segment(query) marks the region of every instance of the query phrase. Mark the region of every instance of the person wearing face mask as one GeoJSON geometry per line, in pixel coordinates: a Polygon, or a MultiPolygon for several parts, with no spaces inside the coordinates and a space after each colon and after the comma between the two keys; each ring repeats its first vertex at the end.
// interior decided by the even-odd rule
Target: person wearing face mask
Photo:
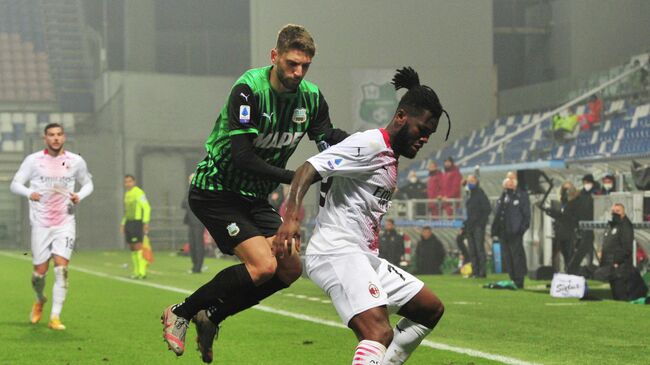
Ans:
{"type": "Polygon", "coordinates": [[[616,180],[614,176],[610,174],[606,174],[602,179],[602,188],[599,195],[610,195],[611,193],[616,191],[616,180]]]}
{"type": "MultiPolygon", "coordinates": [[[[554,219],[554,241],[553,258],[557,257],[557,253],[560,252],[563,258],[566,272],[572,274],[578,274],[580,270],[580,264],[585,255],[591,250],[585,241],[578,239],[578,232],[579,220],[593,220],[593,207],[590,208],[588,200],[580,193],[570,181],[565,181],[560,188],[560,205],[549,208],[542,208],[546,214],[554,219]]],[[[555,266],[555,271],[559,272],[559,266],[556,261],[555,266]]]]}
{"type": "Polygon", "coordinates": [[[632,300],[646,296],[648,289],[642,279],[639,281],[640,277],[633,265],[632,260],[633,251],[634,229],[631,222],[625,214],[625,207],[621,203],[616,203],[611,207],[612,219],[609,223],[609,227],[605,233],[603,242],[602,251],[601,266],[599,270],[601,277],[605,278],[610,282],[613,300],[632,300]]]}
{"type": "Polygon", "coordinates": [[[504,191],[501,196],[497,201],[495,211],[495,218],[492,227],[492,236],[497,236],[502,244],[504,266],[507,270],[511,279],[519,289],[524,288],[524,279],[527,272],[527,268],[526,257],[523,245],[523,235],[529,229],[531,216],[529,196],[523,189],[517,189],[517,180],[510,178],[506,178],[503,183],[504,191]]]}
{"type": "Polygon", "coordinates": [[[583,187],[580,192],[580,194],[593,196],[598,194],[601,188],[599,183],[595,181],[594,176],[591,174],[587,174],[583,176],[582,181],[583,187]]]}
{"type": "Polygon", "coordinates": [[[469,252],[472,265],[472,269],[475,277],[482,278],[486,278],[486,257],[484,241],[485,235],[485,230],[491,210],[490,202],[482,188],[480,187],[478,178],[474,175],[468,175],[465,187],[469,194],[466,204],[467,219],[465,220],[461,234],[465,234],[468,240],[469,246],[469,252]]]}
{"type": "MultiPolygon", "coordinates": [[[[407,179],[407,183],[398,189],[396,195],[396,199],[406,200],[413,199],[427,199],[427,185],[423,182],[419,180],[417,176],[415,171],[411,170],[408,175],[407,179]]],[[[426,216],[426,203],[416,203],[415,206],[415,212],[417,216],[426,216]]]]}

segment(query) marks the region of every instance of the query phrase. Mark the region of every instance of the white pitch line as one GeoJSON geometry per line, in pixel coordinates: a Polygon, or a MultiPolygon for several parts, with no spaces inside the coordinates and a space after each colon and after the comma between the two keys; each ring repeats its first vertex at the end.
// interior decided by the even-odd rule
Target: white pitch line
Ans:
{"type": "MultiPolygon", "coordinates": [[[[514,358],[461,347],[454,346],[431,341],[424,339],[420,345],[439,350],[448,351],[486,359],[495,361],[510,365],[541,365],[541,363],[534,363],[514,358]]],[[[106,279],[110,279],[122,282],[154,288],[184,294],[191,294],[192,291],[185,289],[143,281],[136,281],[132,279],[116,276],[70,265],[70,269],[106,279]]],[[[323,319],[303,314],[291,312],[262,305],[257,305],[251,308],[262,311],[283,316],[319,324],[337,328],[343,328],[347,329],[348,327],[338,322],[323,319]]],[[[12,254],[0,251],[0,255],[12,258],[32,261],[29,257],[12,254]]]]}

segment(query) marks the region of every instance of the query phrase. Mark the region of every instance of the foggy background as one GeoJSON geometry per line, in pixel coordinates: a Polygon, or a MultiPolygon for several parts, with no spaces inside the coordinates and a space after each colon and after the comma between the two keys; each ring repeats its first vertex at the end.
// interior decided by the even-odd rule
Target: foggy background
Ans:
{"type": "MultiPolygon", "coordinates": [[[[329,1],[141,0],[0,0],[0,121],[2,144],[0,155],[0,248],[26,248],[29,244],[26,200],[9,193],[9,184],[23,157],[43,147],[41,127],[48,122],[60,121],[67,127],[67,149],[83,155],[94,178],[95,190],[77,209],[78,248],[123,248],[123,239],[119,232],[123,198],[122,177],[133,173],[152,204],[151,240],[158,248],[177,248],[186,238],[180,205],[187,192],[187,177],[204,154],[203,145],[235,79],[248,68],[268,65],[278,30],[288,22],[305,25],[316,41],[317,54],[306,78],[320,86],[329,104],[333,124],[350,132],[385,125],[391,116],[385,113],[362,115],[369,100],[364,88],[386,85],[396,68],[407,65],[419,71],[421,82],[434,88],[453,119],[450,143],[502,115],[555,105],[568,99],[568,93],[589,75],[613,67],[650,48],[650,2],[643,0],[593,1],[583,0],[415,0],[398,2],[386,0],[329,1]]],[[[305,139],[287,166],[293,169],[316,152],[315,145],[305,139]]],[[[437,133],[421,153],[422,157],[443,146],[444,133],[437,133]]],[[[393,94],[380,97],[396,100],[393,94]]]]}

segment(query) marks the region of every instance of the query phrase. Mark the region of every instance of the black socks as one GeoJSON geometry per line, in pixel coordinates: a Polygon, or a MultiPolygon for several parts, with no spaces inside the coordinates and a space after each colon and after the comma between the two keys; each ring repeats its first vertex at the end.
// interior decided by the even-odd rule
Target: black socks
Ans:
{"type": "Polygon", "coordinates": [[[215,305],[219,305],[242,293],[246,293],[256,288],[244,264],[239,264],[227,268],[221,271],[210,281],[201,287],[188,297],[186,298],[185,302],[173,309],[174,314],[189,320],[201,310],[215,305]]]}

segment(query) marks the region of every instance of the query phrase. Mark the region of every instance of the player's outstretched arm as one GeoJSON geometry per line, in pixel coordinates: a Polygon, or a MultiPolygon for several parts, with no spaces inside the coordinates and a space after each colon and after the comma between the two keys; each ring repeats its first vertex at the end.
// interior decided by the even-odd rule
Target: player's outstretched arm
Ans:
{"type": "Polygon", "coordinates": [[[315,180],[319,180],[320,176],[315,169],[309,162],[306,162],[296,170],[294,177],[292,181],[288,199],[286,212],[283,218],[283,222],[278,231],[273,242],[273,247],[275,255],[281,257],[290,252],[292,242],[295,238],[296,246],[296,250],[300,250],[300,223],[299,212],[302,206],[304,197],[310,186],[315,180]]]}
{"type": "Polygon", "coordinates": [[[252,140],[253,134],[239,134],[231,137],[231,148],[232,160],[235,167],[254,175],[273,181],[286,184],[291,182],[294,173],[293,171],[281,168],[271,165],[255,154],[252,140]]]}

